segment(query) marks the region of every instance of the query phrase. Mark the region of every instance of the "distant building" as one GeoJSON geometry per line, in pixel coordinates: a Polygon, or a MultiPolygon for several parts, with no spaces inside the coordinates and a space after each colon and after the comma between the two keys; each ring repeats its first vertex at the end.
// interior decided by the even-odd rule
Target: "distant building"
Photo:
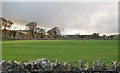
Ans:
{"type": "Polygon", "coordinates": [[[109,39],[117,40],[119,37],[119,35],[111,35],[110,34],[109,39]]]}
{"type": "Polygon", "coordinates": [[[75,35],[66,35],[66,38],[69,39],[74,39],[78,37],[75,35]]]}
{"type": "Polygon", "coordinates": [[[30,38],[30,34],[29,31],[21,30],[17,30],[15,38],[18,39],[29,39],[30,38]]]}
{"type": "Polygon", "coordinates": [[[92,39],[92,35],[66,35],[66,38],[69,39],[92,39]]]}
{"type": "Polygon", "coordinates": [[[81,38],[86,39],[92,39],[92,35],[81,35],[81,38]]]}

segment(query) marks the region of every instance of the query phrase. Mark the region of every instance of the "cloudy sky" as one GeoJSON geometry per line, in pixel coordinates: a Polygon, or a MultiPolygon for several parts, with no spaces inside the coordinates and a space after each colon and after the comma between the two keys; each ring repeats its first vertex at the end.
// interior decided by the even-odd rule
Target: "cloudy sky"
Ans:
{"type": "MultiPolygon", "coordinates": [[[[44,28],[49,29],[53,27],[57,26],[64,29],[64,34],[75,34],[79,33],[84,34],[90,34],[96,32],[100,33],[101,34],[105,34],[118,33],[118,11],[117,3],[115,2],[3,2],[2,5],[2,16],[14,22],[14,25],[15,25],[19,27],[20,29],[24,29],[26,24],[30,22],[35,22],[39,25],[37,26],[44,28]]],[[[15,26],[13,26],[13,27],[14,28],[15,26]]]]}

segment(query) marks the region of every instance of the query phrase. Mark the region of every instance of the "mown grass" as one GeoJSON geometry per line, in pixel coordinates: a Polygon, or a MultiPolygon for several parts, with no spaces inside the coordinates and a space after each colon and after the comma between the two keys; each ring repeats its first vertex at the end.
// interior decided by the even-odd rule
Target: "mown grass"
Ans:
{"type": "Polygon", "coordinates": [[[15,40],[13,41],[3,41],[2,44],[2,49],[3,59],[8,60],[16,60],[27,61],[31,59],[35,60],[36,59],[43,58],[47,58],[51,60],[51,61],[55,61],[55,59],[57,59],[61,61],[63,64],[64,60],[73,65],[77,65],[78,60],[81,59],[85,64],[85,62],[89,62],[91,65],[93,61],[99,59],[103,60],[105,63],[110,64],[112,60],[113,61],[118,59],[118,41],[114,40],[15,40]]]}

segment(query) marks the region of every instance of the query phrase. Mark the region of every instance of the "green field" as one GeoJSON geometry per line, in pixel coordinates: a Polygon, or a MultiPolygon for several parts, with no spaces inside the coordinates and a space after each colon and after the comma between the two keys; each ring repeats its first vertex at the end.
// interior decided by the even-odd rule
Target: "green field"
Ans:
{"type": "Polygon", "coordinates": [[[84,62],[82,63],[89,62],[91,65],[94,60],[100,59],[106,63],[109,64],[113,61],[118,59],[118,41],[114,40],[16,40],[12,41],[3,41],[2,44],[2,49],[3,59],[8,60],[16,60],[27,61],[32,59],[34,60],[42,58],[47,58],[51,60],[51,61],[55,61],[55,59],[57,59],[61,61],[63,64],[64,60],[73,65],[77,65],[78,60],[80,59],[84,62]]]}

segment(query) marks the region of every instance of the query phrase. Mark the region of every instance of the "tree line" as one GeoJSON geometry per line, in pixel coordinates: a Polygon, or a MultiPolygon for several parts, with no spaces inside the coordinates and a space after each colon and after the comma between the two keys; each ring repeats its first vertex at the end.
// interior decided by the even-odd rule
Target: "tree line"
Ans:
{"type": "MultiPolygon", "coordinates": [[[[49,30],[43,29],[45,28],[40,28],[37,24],[36,22],[30,22],[24,26],[26,26],[26,27],[25,31],[26,29],[29,34],[30,34],[30,38],[45,38],[46,34],[48,35],[48,38],[59,38],[61,35],[63,31],[63,29],[58,27],[54,27],[49,30]]],[[[3,38],[6,38],[7,34],[6,34],[8,29],[9,30],[11,31],[11,34],[14,38],[16,36],[17,30],[10,30],[11,27],[14,23],[12,21],[5,19],[7,18],[0,17],[0,29],[2,29],[4,37],[3,35],[3,38]]]]}
{"type": "MultiPolygon", "coordinates": [[[[90,35],[82,35],[78,34],[72,35],[62,35],[62,31],[63,33],[64,29],[58,27],[54,27],[48,30],[44,28],[39,27],[37,23],[35,22],[30,22],[25,25],[26,27],[27,28],[23,31],[29,33],[29,37],[32,38],[56,38],[54,39],[58,38],[65,39],[70,39],[68,38],[73,39],[116,39],[120,38],[120,35],[116,36],[116,35],[105,36],[107,35],[100,36],[99,33],[94,33],[90,35]]],[[[17,29],[16,31],[15,29],[13,30],[10,29],[11,27],[14,23],[15,22],[11,22],[13,21],[7,19],[3,17],[0,17],[0,28],[2,31],[2,38],[6,38],[4,39],[11,38],[15,38],[17,33],[19,30],[17,29]],[[9,32],[9,33],[6,32],[10,31],[9,32]]]]}

